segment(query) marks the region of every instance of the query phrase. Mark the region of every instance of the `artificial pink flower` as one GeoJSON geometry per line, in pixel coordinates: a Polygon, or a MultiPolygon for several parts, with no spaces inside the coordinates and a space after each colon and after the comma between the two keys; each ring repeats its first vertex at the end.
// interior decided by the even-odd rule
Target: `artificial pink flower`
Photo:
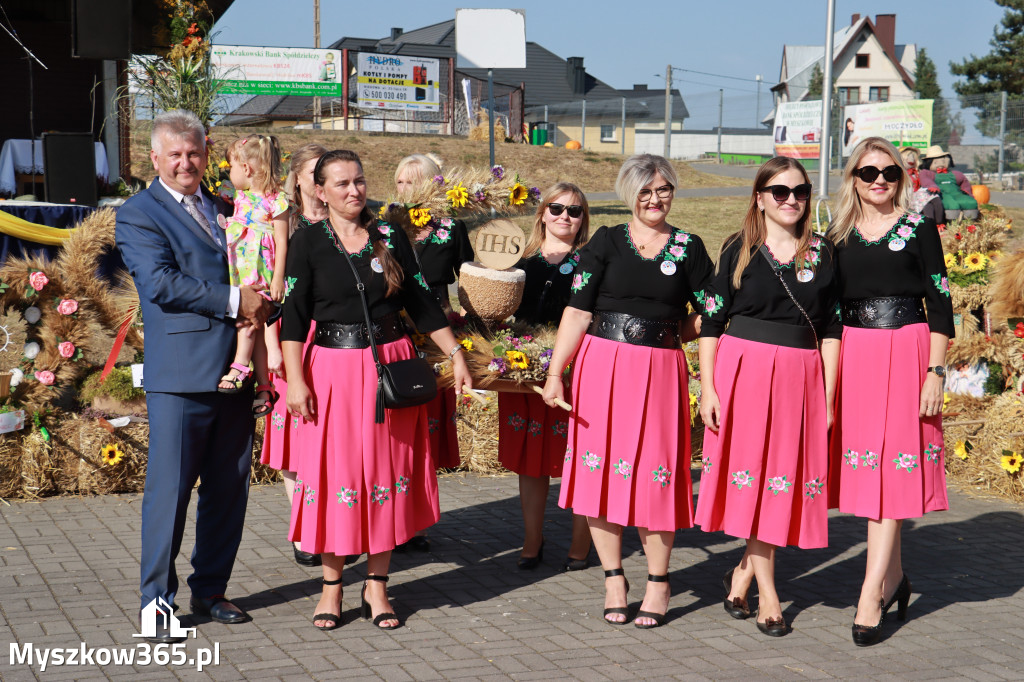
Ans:
{"type": "Polygon", "coordinates": [[[61,342],[58,346],[58,350],[60,355],[65,358],[71,358],[75,355],[76,349],[73,343],[67,341],[61,342]]]}
{"type": "Polygon", "coordinates": [[[57,308],[58,312],[64,315],[70,315],[78,311],[79,305],[77,301],[73,299],[62,299],[57,308]]]}
{"type": "Polygon", "coordinates": [[[48,284],[49,280],[47,276],[41,271],[35,271],[30,274],[29,281],[32,288],[37,291],[40,291],[48,284]]]}
{"type": "Polygon", "coordinates": [[[37,381],[44,385],[49,386],[54,384],[55,380],[55,376],[53,372],[49,371],[36,371],[34,375],[37,381]]]}

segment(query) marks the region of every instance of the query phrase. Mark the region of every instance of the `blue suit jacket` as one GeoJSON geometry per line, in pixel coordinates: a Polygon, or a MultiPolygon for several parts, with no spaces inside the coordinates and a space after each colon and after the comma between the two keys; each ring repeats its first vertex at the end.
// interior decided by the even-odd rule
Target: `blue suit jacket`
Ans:
{"type": "MultiPolygon", "coordinates": [[[[226,316],[230,293],[227,254],[166,190],[157,179],[149,187],[129,199],[116,212],[116,243],[139,292],[144,324],[144,388],[151,392],[188,393],[216,391],[218,380],[226,371],[233,358],[236,338],[235,320],[226,316]]],[[[216,201],[219,213],[226,214],[227,209],[223,202],[216,201]]]]}

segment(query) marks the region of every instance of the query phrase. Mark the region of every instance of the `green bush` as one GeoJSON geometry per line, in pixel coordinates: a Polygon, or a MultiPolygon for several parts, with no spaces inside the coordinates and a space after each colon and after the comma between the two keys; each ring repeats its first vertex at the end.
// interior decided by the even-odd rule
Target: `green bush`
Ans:
{"type": "Polygon", "coordinates": [[[131,367],[114,367],[102,383],[100,381],[101,371],[97,371],[91,374],[83,381],[79,394],[79,399],[83,405],[89,405],[96,396],[107,396],[122,402],[131,402],[145,397],[145,391],[141,388],[137,388],[133,386],[131,367]]]}

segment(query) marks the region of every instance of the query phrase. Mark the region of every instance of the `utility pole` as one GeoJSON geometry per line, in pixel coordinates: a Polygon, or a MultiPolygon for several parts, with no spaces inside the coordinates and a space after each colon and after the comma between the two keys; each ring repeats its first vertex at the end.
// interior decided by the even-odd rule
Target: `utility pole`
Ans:
{"type": "Polygon", "coordinates": [[[762,74],[758,74],[754,77],[757,83],[757,92],[755,120],[755,128],[760,125],[760,93],[762,78],[762,74]]]}
{"type": "Polygon", "coordinates": [[[665,119],[664,142],[663,155],[666,159],[670,158],[671,150],[671,131],[672,109],[671,89],[672,79],[672,67],[669,63],[666,68],[665,108],[665,119]]]}
{"type": "MultiPolygon", "coordinates": [[[[318,49],[321,47],[320,28],[320,0],[314,0],[314,47],[318,49]]],[[[318,95],[313,97],[313,128],[318,130],[321,126],[322,114],[321,103],[321,99],[318,95]]],[[[339,68],[346,68],[344,64],[339,68]]]]}
{"type": "Polygon", "coordinates": [[[822,88],[822,118],[819,160],[819,196],[827,199],[829,192],[829,173],[831,161],[830,147],[831,139],[831,115],[833,80],[832,72],[833,67],[835,0],[828,0],[824,57],[824,70],[822,88]]]}
{"type": "Polygon", "coordinates": [[[719,89],[719,116],[717,136],[717,154],[719,165],[722,161],[721,149],[722,133],[724,101],[724,89],[719,89]]]}
{"type": "Polygon", "coordinates": [[[1005,141],[1006,125],[1007,103],[1007,93],[1004,89],[1001,93],[1000,122],[998,162],[998,176],[1001,190],[1002,184],[1004,168],[1004,157],[1005,141]]]}

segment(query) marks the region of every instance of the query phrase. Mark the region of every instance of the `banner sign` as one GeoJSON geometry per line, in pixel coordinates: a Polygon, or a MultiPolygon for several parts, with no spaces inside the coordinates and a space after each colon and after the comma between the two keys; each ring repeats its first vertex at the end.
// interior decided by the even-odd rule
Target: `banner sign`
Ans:
{"type": "Polygon", "coordinates": [[[335,97],[342,97],[342,77],[341,50],[294,48],[213,45],[211,49],[211,62],[216,76],[227,84],[222,92],[232,94],[271,95],[293,95],[335,97]]]}
{"type": "Polygon", "coordinates": [[[774,137],[775,155],[800,159],[819,159],[821,138],[822,100],[813,101],[785,102],[777,104],[774,137]]]}
{"type": "Polygon", "coordinates": [[[856,143],[868,137],[875,136],[883,137],[898,147],[909,146],[924,149],[930,145],[932,126],[933,100],[916,100],[880,102],[845,107],[841,144],[843,157],[849,156],[856,143]]]}
{"type": "Polygon", "coordinates": [[[440,93],[440,60],[401,55],[366,53],[359,53],[357,61],[357,103],[359,107],[393,109],[416,111],[439,111],[440,93]]]}

